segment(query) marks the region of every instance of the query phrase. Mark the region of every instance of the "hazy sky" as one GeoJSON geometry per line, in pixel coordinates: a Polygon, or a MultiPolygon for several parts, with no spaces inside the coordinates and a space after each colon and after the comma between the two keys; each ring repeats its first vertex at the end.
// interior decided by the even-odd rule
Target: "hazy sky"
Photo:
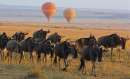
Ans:
{"type": "Polygon", "coordinates": [[[11,5],[9,4],[14,5],[28,5],[35,6],[39,6],[43,3],[47,1],[49,1],[54,2],[57,6],[58,7],[66,7],[81,8],[90,8],[105,9],[121,9],[130,10],[130,0],[0,0],[0,4],[7,4],[11,5]]]}

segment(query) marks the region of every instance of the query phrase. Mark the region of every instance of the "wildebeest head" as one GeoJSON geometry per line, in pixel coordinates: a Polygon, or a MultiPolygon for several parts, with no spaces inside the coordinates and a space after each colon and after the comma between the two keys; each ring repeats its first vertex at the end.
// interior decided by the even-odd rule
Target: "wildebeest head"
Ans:
{"type": "Polygon", "coordinates": [[[121,37],[121,43],[122,49],[125,49],[126,47],[126,43],[128,39],[129,41],[129,38],[127,38],[121,37]]]}
{"type": "Polygon", "coordinates": [[[68,41],[64,41],[61,43],[65,49],[68,49],[70,47],[70,43],[68,41]]]}
{"type": "Polygon", "coordinates": [[[48,37],[48,41],[49,40],[53,43],[55,44],[61,41],[61,37],[57,32],[53,34],[52,34],[48,37]]]}
{"type": "Polygon", "coordinates": [[[92,46],[97,44],[97,43],[96,39],[94,35],[90,35],[88,43],[88,46],[92,46]]]}
{"type": "Polygon", "coordinates": [[[14,39],[19,42],[23,40],[28,33],[21,32],[17,32],[11,37],[14,39]]]}
{"type": "Polygon", "coordinates": [[[10,39],[6,34],[4,31],[0,36],[0,47],[1,49],[5,48],[7,43],[10,39]]]}

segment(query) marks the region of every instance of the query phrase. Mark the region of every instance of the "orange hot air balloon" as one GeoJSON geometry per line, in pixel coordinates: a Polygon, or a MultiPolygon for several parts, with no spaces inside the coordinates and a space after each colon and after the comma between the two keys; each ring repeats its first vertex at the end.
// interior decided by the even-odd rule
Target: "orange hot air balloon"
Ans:
{"type": "Polygon", "coordinates": [[[64,10],[64,16],[69,23],[76,17],[76,13],[75,9],[69,8],[68,8],[64,10]]]}
{"type": "Polygon", "coordinates": [[[44,4],[43,4],[41,8],[44,15],[47,17],[48,21],[50,21],[50,18],[56,14],[56,7],[54,3],[48,2],[44,4]]]}

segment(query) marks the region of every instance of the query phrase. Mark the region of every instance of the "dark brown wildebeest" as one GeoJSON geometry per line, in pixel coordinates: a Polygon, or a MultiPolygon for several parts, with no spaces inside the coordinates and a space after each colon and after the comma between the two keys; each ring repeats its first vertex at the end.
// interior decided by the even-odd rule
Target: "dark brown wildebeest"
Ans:
{"type": "Polygon", "coordinates": [[[68,41],[64,41],[64,42],[56,44],[54,50],[55,58],[54,59],[54,63],[57,63],[57,56],[58,58],[59,68],[60,70],[60,60],[63,59],[64,61],[65,68],[64,66],[63,70],[67,70],[65,69],[69,66],[68,65],[67,59],[70,54],[71,56],[72,54],[73,58],[77,58],[78,54],[77,56],[77,50],[71,46],[69,42],[68,41]]]}
{"type": "Polygon", "coordinates": [[[82,74],[83,72],[87,73],[86,72],[85,59],[87,61],[91,61],[92,65],[92,73],[91,71],[92,75],[96,76],[95,69],[96,68],[95,63],[97,59],[100,63],[102,60],[102,48],[99,48],[96,44],[92,46],[85,46],[81,49],[81,53],[80,64],[79,70],[82,70],[82,74]]]}
{"type": "Polygon", "coordinates": [[[103,36],[98,39],[98,42],[99,46],[104,46],[106,48],[111,48],[111,59],[112,61],[113,49],[116,48],[117,46],[121,46],[123,50],[124,48],[125,50],[126,41],[129,40],[123,37],[118,36],[120,35],[114,34],[110,34],[112,35],[103,36]]]}

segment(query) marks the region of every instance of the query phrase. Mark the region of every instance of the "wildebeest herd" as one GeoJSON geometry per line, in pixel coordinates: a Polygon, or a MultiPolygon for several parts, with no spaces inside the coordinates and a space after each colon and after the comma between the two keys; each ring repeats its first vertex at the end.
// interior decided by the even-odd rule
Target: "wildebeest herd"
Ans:
{"type": "Polygon", "coordinates": [[[80,38],[74,41],[68,40],[60,41],[62,40],[62,36],[57,33],[54,33],[48,36],[48,33],[50,33],[50,31],[46,31],[42,29],[35,31],[32,36],[33,37],[27,37],[25,36],[29,33],[17,32],[12,36],[11,37],[7,36],[5,32],[1,33],[0,36],[0,54],[1,60],[3,60],[7,59],[9,63],[11,63],[13,54],[15,52],[19,54],[20,54],[19,61],[19,63],[21,63],[23,59],[24,55],[24,51],[28,53],[30,57],[30,61],[33,62],[34,58],[33,55],[34,51],[36,53],[37,61],[38,63],[39,61],[40,63],[42,54],[44,54],[44,60],[42,61],[46,62],[47,60],[47,55],[50,55],[51,61],[52,64],[56,64],[58,61],[59,65],[59,69],[60,67],[60,60],[63,59],[64,61],[64,65],[65,67],[61,70],[66,70],[69,65],[68,61],[68,57],[71,56],[73,57],[71,58],[80,58],[80,63],[79,70],[82,70],[82,72],[85,72],[85,61],[91,61],[92,63],[92,73],[95,77],[95,63],[96,61],[100,62],[102,61],[103,53],[104,53],[103,48],[110,48],[111,50],[111,58],[112,60],[113,48],[119,46],[123,49],[125,49],[126,41],[129,39],[120,36],[116,34],[114,34],[103,36],[97,39],[96,39],[94,35],[90,34],[90,36],[86,38],[80,38]],[[7,51],[7,55],[4,54],[4,49],[8,50],[7,51]]]}

